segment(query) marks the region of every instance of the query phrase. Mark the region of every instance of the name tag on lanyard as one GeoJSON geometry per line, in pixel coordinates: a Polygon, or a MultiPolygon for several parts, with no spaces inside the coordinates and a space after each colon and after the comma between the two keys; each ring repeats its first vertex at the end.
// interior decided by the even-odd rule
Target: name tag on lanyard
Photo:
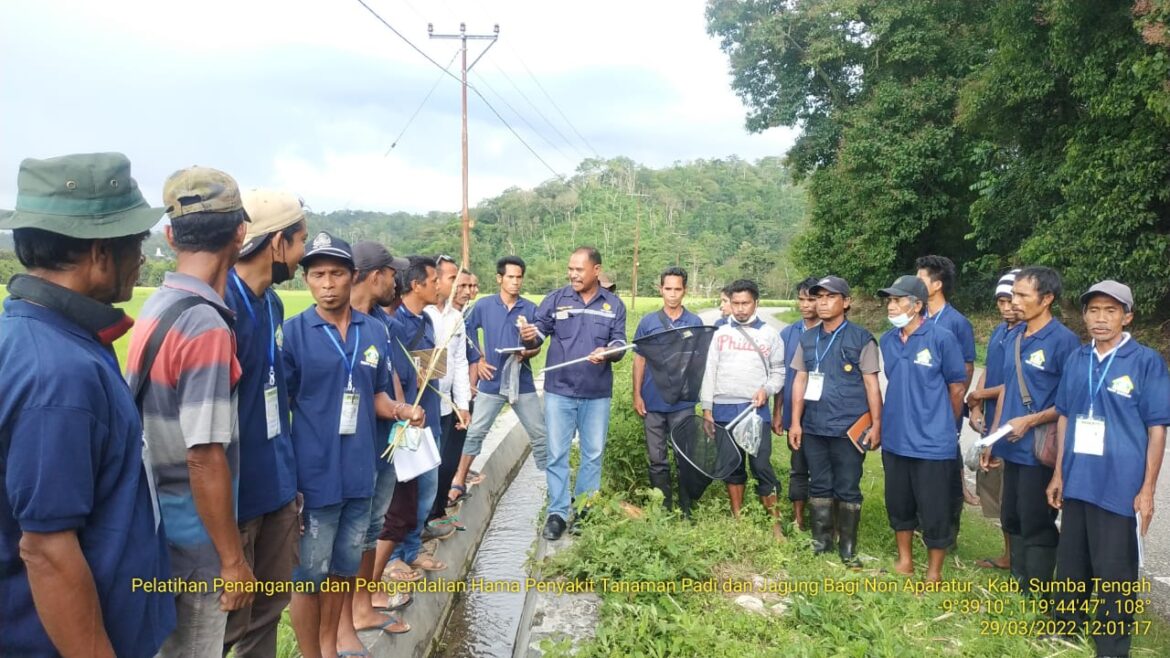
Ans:
{"type": "Polygon", "coordinates": [[[275,371],[270,367],[268,382],[264,389],[265,412],[267,427],[267,438],[272,439],[279,435],[281,431],[281,424],[279,404],[279,394],[275,379],[275,371]]]}
{"type": "Polygon", "coordinates": [[[819,372],[809,372],[804,396],[804,400],[809,401],[819,401],[822,396],[824,385],[824,374],[819,372]]]}
{"type": "Polygon", "coordinates": [[[352,380],[342,394],[342,400],[339,429],[340,435],[351,435],[356,433],[360,400],[359,395],[352,385],[352,380]]]}
{"type": "Polygon", "coordinates": [[[1074,452],[1080,454],[1103,456],[1104,451],[1105,423],[1103,419],[1085,415],[1078,415],[1075,420],[1074,441],[1074,452]]]}

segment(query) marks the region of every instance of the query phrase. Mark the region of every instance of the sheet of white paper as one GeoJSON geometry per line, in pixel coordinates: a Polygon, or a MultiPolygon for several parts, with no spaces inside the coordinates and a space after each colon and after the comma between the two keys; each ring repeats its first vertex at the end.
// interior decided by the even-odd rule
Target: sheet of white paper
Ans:
{"type": "Polygon", "coordinates": [[[1136,537],[1137,541],[1138,563],[1139,569],[1144,566],[1144,543],[1142,533],[1142,525],[1143,521],[1141,512],[1136,512],[1136,537]]]}
{"type": "Polygon", "coordinates": [[[980,438],[976,444],[982,447],[986,447],[1007,436],[1012,430],[1011,425],[1005,425],[1000,428],[986,437],[980,438]]]}
{"type": "Polygon", "coordinates": [[[502,354],[506,354],[517,353],[525,351],[527,348],[521,346],[516,347],[500,348],[495,348],[495,352],[502,354]]]}

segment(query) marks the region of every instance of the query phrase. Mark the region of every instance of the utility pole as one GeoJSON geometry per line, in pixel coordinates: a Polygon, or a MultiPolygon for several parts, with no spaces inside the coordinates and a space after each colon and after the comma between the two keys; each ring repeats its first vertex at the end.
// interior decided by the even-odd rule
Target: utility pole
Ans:
{"type": "Polygon", "coordinates": [[[433,34],[433,23],[428,23],[428,36],[434,39],[457,39],[461,40],[462,70],[462,236],[462,267],[470,267],[470,231],[472,227],[469,213],[468,192],[468,138],[467,117],[468,113],[467,84],[468,71],[477,63],[498,39],[499,25],[494,25],[493,33],[489,35],[481,35],[467,34],[465,23],[460,23],[459,34],[433,34]],[[488,45],[469,66],[467,60],[467,43],[468,39],[489,41],[488,45]]]}
{"type": "Polygon", "coordinates": [[[636,304],[637,287],[638,279],[637,280],[640,236],[640,198],[647,197],[651,195],[633,192],[626,194],[635,198],[636,208],[636,217],[632,274],[631,309],[632,313],[636,304]]]}

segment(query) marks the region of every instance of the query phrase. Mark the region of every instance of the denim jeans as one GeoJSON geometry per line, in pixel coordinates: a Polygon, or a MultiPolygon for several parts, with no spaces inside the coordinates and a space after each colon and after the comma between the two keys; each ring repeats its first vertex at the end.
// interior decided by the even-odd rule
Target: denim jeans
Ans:
{"type": "Polygon", "coordinates": [[[418,491],[417,512],[418,516],[414,529],[408,533],[402,542],[396,546],[391,559],[400,559],[409,564],[416,560],[421,548],[421,536],[437,494],[439,466],[416,477],[418,491]]]}
{"type": "Polygon", "coordinates": [[[384,517],[388,509],[397,484],[396,470],[392,464],[388,465],[380,463],[377,468],[374,493],[371,499],[371,506],[369,524],[364,539],[363,552],[374,550],[384,522],[384,517]]]}
{"type": "MultiPolygon", "coordinates": [[[[548,457],[546,425],[541,401],[538,394],[534,392],[521,394],[511,406],[528,435],[534,460],[538,468],[542,470],[546,469],[548,457]]],[[[483,442],[496,418],[507,402],[505,397],[489,393],[481,392],[476,396],[471,423],[468,429],[463,451],[464,455],[476,456],[480,454],[483,442]]]]}
{"type": "Polygon", "coordinates": [[[220,591],[212,591],[207,593],[183,593],[175,596],[175,601],[177,616],[177,625],[174,631],[165,641],[157,654],[158,658],[221,658],[227,622],[227,612],[220,610],[220,591]]]}
{"type": "Polygon", "coordinates": [[[546,392],[544,400],[545,415],[548,431],[548,461],[546,473],[549,501],[548,514],[558,516],[568,521],[571,502],[569,491],[569,455],[574,433],[579,434],[580,457],[575,490],[577,496],[588,495],[600,488],[602,460],[609,424],[611,397],[591,399],[562,396],[546,392]]]}
{"type": "Polygon", "coordinates": [[[355,576],[358,570],[367,529],[369,525],[371,498],[344,499],[341,503],[320,508],[304,508],[304,533],[300,539],[300,562],[294,570],[293,578],[295,582],[312,582],[319,586],[329,575],[346,578],[355,576]]]}

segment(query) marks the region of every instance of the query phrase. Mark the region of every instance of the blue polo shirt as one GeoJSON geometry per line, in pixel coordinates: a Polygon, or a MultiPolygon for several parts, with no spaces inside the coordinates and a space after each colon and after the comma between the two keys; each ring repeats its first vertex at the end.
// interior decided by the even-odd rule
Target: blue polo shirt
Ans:
{"type": "Polygon", "coordinates": [[[1066,363],[1055,400],[1057,411],[1068,419],[1062,465],[1064,497],[1088,502],[1118,515],[1134,517],[1133,501],[1145,480],[1149,427],[1170,424],[1170,373],[1165,362],[1158,353],[1130,338],[1117,351],[1113,359],[1099,360],[1091,345],[1082,346],[1071,355],[1066,363]],[[1076,416],[1089,414],[1089,368],[1093,369],[1093,388],[1102,383],[1093,400],[1093,416],[1105,421],[1104,451],[1102,456],[1075,452],[1076,416]]]}
{"type": "Polygon", "coordinates": [[[110,348],[99,343],[92,334],[53,309],[9,297],[0,320],[0,482],[0,655],[58,655],[37,615],[19,548],[22,531],[47,533],[75,530],[81,552],[92,573],[106,631],[118,656],[151,656],[176,626],[173,594],[147,594],[132,588],[132,581],[170,578],[168,551],[161,524],[156,532],[152,502],[142,457],[143,443],[142,425],[133,399],[110,348]]]}
{"type": "Polygon", "coordinates": [[[388,340],[385,325],[354,309],[344,341],[340,340],[337,329],[321,317],[315,304],[284,323],[284,360],[292,413],[292,440],[296,455],[298,490],[304,493],[304,506],[316,509],[340,503],[346,499],[359,499],[373,496],[375,465],[371,455],[378,440],[374,400],[375,394],[390,391],[390,368],[387,352],[388,340]],[[349,379],[348,368],[352,358],[352,382],[359,395],[357,432],[342,436],[339,432],[342,397],[349,379]]]}
{"type": "Polygon", "coordinates": [[[281,350],[284,315],[283,303],[273,290],[267,289],[262,297],[257,297],[237,275],[234,269],[229,273],[224,301],[235,314],[236,355],[241,367],[241,377],[237,385],[240,447],[238,507],[237,514],[240,523],[280,509],[295,498],[297,481],[295,457],[290,431],[287,387],[281,350]],[[270,367],[274,369],[281,419],[281,433],[273,438],[268,438],[264,391],[267,386],[270,367]]]}
{"type": "MultiPolygon", "coordinates": [[[[783,328],[780,333],[784,346],[784,363],[787,368],[791,368],[797,347],[800,345],[800,339],[805,330],[803,318],[783,328]]],[[[793,380],[793,376],[786,377],[785,385],[782,391],[782,413],[781,417],[782,429],[786,431],[791,427],[792,387],[788,384],[793,380]]],[[[790,375],[795,372],[793,370],[789,370],[790,375]]]]}
{"type": "MultiPolygon", "coordinates": [[[[522,316],[529,323],[535,323],[537,307],[533,302],[522,297],[509,310],[498,293],[478,301],[472,309],[466,321],[467,334],[473,343],[477,339],[479,330],[483,329],[483,345],[485,361],[496,369],[496,375],[490,380],[479,380],[477,386],[479,391],[492,394],[499,394],[501,384],[499,375],[505,362],[512,355],[495,352],[497,348],[511,348],[523,345],[515,322],[522,316]]],[[[519,380],[519,394],[536,392],[530,360],[526,360],[522,363],[519,380]]]]}
{"type": "MultiPolygon", "coordinates": [[[[984,381],[984,388],[992,388],[1004,384],[1004,361],[1010,341],[1014,340],[1014,332],[1024,325],[1018,322],[1010,331],[1006,322],[1002,322],[993,329],[988,343],[986,357],[984,381]]],[[[998,401],[993,398],[985,401],[984,408],[985,430],[984,435],[989,434],[997,428],[991,427],[995,417],[998,401]]]]}
{"type": "MultiPolygon", "coordinates": [[[[546,364],[551,366],[587,356],[599,347],[614,347],[626,344],[626,310],[623,303],[616,295],[600,287],[587,305],[569,285],[552,292],[543,299],[537,310],[535,323],[540,340],[549,342],[546,364]]],[[[612,396],[612,362],[607,360],[600,365],[584,362],[545,373],[545,392],[563,396],[590,399],[608,398],[612,396]]]]}
{"type": "MultiPolygon", "coordinates": [[[[682,314],[677,321],[671,321],[667,318],[667,325],[663,324],[662,313],[656,312],[644,316],[639,322],[634,337],[635,341],[646,336],[679,327],[702,326],[703,322],[699,316],[689,311],[684,308],[682,314]]],[[[654,384],[651,370],[648,366],[644,371],[643,381],[640,391],[648,412],[667,414],[694,408],[698,400],[689,401],[681,400],[673,405],[668,405],[654,384]]]]}
{"type": "Polygon", "coordinates": [[[893,328],[883,334],[879,342],[888,381],[882,415],[882,449],[899,456],[937,461],[955,459],[957,442],[957,422],[950,400],[948,384],[965,382],[966,376],[964,361],[954,336],[944,327],[924,321],[905,343],[900,339],[901,329],[893,328]]]}
{"type": "MultiPolygon", "coordinates": [[[[398,373],[407,403],[413,404],[418,396],[418,374],[408,354],[408,349],[414,337],[422,327],[423,333],[413,350],[433,349],[436,344],[434,327],[427,314],[417,315],[401,304],[390,318],[390,332],[392,343],[391,355],[392,367],[398,373]]],[[[426,415],[426,426],[431,429],[436,445],[441,445],[441,400],[437,390],[438,380],[434,379],[424,390],[420,403],[426,415]]],[[[384,446],[386,437],[381,440],[384,446]]]]}
{"type": "MultiPolygon", "coordinates": [[[[1032,336],[1025,336],[1026,327],[1022,326],[1013,331],[1011,339],[1006,341],[1003,359],[1004,407],[1001,413],[1001,425],[1014,418],[1048,409],[1054,405],[1056,393],[1065,365],[1070,355],[1081,346],[1075,334],[1054,318],[1032,336]],[[1017,339],[1021,339],[1021,361],[1024,377],[1034,402],[1030,410],[1024,407],[1015,367],[1015,344],[1017,339]]],[[[1034,428],[1016,442],[1005,439],[996,442],[992,449],[992,455],[1016,464],[1028,466],[1040,465],[1033,455],[1033,442],[1034,428]]]]}
{"type": "Polygon", "coordinates": [[[976,344],[972,325],[967,318],[950,304],[946,304],[939,312],[933,315],[927,314],[925,321],[944,328],[951,332],[958,341],[964,363],[974,363],[976,356],[976,344]]]}
{"type": "MultiPolygon", "coordinates": [[[[376,418],[376,430],[373,445],[375,463],[378,471],[393,468],[393,462],[382,458],[382,454],[386,449],[391,430],[395,422],[393,419],[386,419],[376,418]]],[[[378,305],[374,304],[369,316],[383,325],[387,332],[387,366],[390,370],[392,376],[394,372],[393,365],[393,350],[397,345],[392,334],[392,317],[378,305]]],[[[392,381],[387,386],[387,394],[394,400],[395,396],[392,381]]]]}

